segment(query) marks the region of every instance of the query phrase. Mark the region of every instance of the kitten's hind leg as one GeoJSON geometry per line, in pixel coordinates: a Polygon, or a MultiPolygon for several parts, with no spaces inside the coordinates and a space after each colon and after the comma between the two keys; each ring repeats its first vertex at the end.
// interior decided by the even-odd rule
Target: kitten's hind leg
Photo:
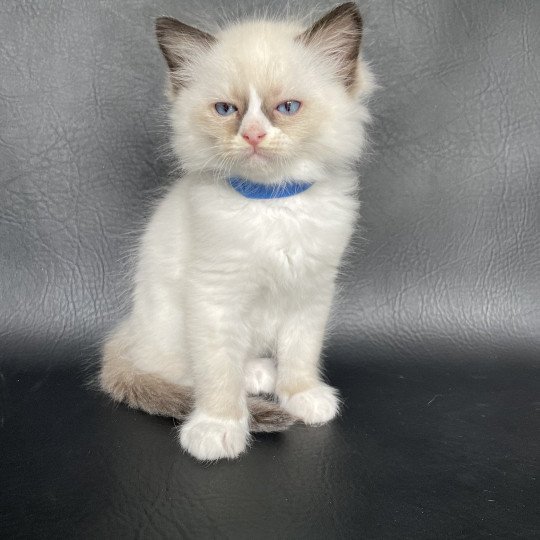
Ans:
{"type": "Polygon", "coordinates": [[[245,365],[244,370],[245,387],[247,392],[252,395],[264,394],[265,393],[269,394],[274,393],[276,382],[277,372],[274,360],[270,358],[255,358],[257,359],[248,360],[245,365]]]}
{"type": "MultiPolygon", "coordinates": [[[[116,401],[125,403],[132,408],[140,409],[150,414],[172,417],[179,419],[185,418],[193,408],[194,399],[192,385],[175,383],[171,380],[172,368],[161,372],[157,368],[158,361],[153,372],[137,368],[133,362],[135,354],[129,321],[124,321],[109,337],[104,346],[103,355],[99,377],[99,384],[102,390],[108,394],[116,401]]],[[[182,370],[179,368],[174,378],[181,382],[182,370]]],[[[141,346],[134,348],[140,352],[141,346]]]]}

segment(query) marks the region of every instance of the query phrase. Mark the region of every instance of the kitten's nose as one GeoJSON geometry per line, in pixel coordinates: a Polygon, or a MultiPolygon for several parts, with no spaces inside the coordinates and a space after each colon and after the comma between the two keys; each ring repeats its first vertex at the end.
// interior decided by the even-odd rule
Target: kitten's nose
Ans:
{"type": "Polygon", "coordinates": [[[241,136],[251,145],[255,147],[259,144],[266,135],[266,132],[258,127],[252,128],[246,130],[241,136]]]}

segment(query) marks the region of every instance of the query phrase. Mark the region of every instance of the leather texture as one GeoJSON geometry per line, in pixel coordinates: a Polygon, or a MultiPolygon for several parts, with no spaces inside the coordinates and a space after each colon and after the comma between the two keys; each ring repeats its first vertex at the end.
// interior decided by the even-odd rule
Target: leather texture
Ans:
{"type": "MultiPolygon", "coordinates": [[[[172,434],[172,421],[113,406],[87,384],[95,366],[100,339],[125,310],[131,253],[152,201],[169,179],[163,92],[166,70],[153,35],[153,19],[168,14],[211,31],[221,18],[268,8],[259,0],[247,6],[224,0],[217,9],[213,1],[7,0],[0,4],[0,481],[0,537],[13,538],[539,538],[540,374],[540,104],[540,3],[534,1],[373,1],[360,4],[366,27],[363,47],[381,86],[372,102],[371,150],[359,167],[363,203],[361,224],[343,273],[326,355],[327,376],[342,392],[345,405],[340,419],[320,429],[297,426],[282,435],[258,435],[250,452],[235,462],[203,466],[182,453],[172,434]]],[[[278,0],[268,10],[283,13],[286,1],[278,0]]],[[[334,6],[332,2],[316,2],[321,10],[334,6]]]]}

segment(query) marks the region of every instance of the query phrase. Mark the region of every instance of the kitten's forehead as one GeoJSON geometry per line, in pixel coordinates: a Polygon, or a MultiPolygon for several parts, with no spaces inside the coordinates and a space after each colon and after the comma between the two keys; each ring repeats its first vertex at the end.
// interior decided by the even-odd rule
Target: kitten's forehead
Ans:
{"type": "Polygon", "coordinates": [[[264,20],[257,21],[247,21],[239,22],[216,34],[218,41],[223,44],[230,50],[244,51],[250,53],[256,53],[267,52],[271,54],[277,50],[283,45],[294,40],[296,36],[301,33],[302,27],[292,23],[264,20]]]}
{"type": "Polygon", "coordinates": [[[300,30],[298,26],[265,21],[239,23],[218,35],[218,44],[214,51],[214,65],[219,71],[219,78],[237,98],[248,99],[250,95],[250,87],[254,88],[263,103],[270,97],[280,93],[285,90],[293,90],[299,81],[298,72],[302,67],[302,56],[303,48],[294,40],[300,30]]]}
{"type": "Polygon", "coordinates": [[[259,80],[251,78],[243,81],[239,81],[230,88],[230,96],[240,108],[242,113],[249,111],[253,112],[260,111],[266,112],[269,107],[273,107],[276,103],[284,94],[284,89],[283,85],[266,85],[259,80]]]}

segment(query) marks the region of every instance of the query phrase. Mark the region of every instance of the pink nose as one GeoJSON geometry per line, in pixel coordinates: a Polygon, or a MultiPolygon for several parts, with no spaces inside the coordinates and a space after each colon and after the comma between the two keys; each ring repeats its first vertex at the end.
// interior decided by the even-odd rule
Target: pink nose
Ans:
{"type": "Polygon", "coordinates": [[[242,136],[248,143],[255,147],[259,144],[266,135],[267,133],[258,128],[254,129],[249,129],[244,132],[242,136]]]}

